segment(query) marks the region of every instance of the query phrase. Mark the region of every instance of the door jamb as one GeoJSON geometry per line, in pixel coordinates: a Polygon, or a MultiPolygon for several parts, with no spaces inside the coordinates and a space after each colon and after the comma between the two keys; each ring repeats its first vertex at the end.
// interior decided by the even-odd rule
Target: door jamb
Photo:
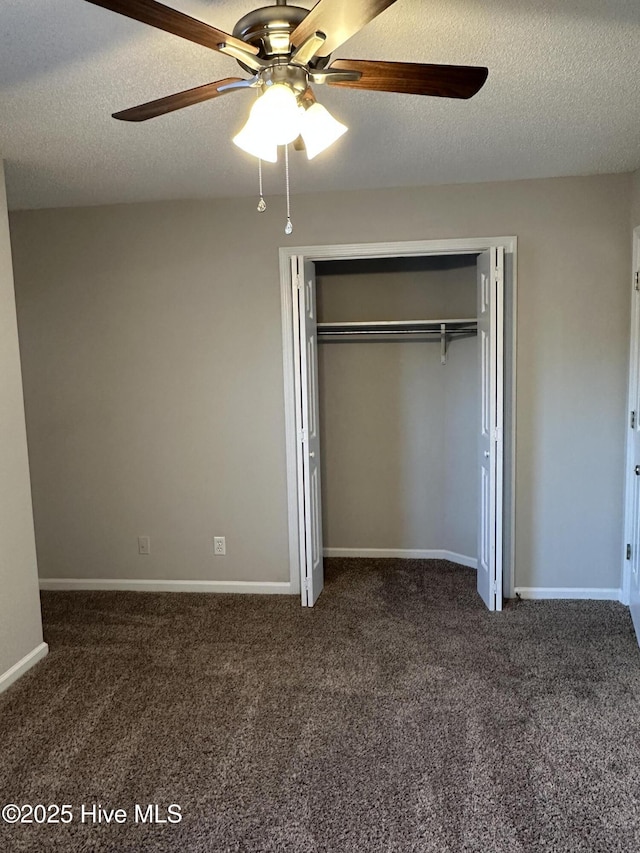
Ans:
{"type": "Polygon", "coordinates": [[[493,247],[503,246],[505,254],[505,286],[510,285],[511,313],[504,318],[510,325],[511,362],[510,373],[512,379],[511,396],[511,409],[509,413],[511,457],[510,461],[511,481],[508,485],[509,505],[503,506],[503,535],[507,532],[509,545],[509,569],[507,578],[502,577],[505,597],[514,597],[515,579],[515,536],[516,416],[517,380],[516,365],[517,303],[517,236],[454,239],[293,247],[280,247],[279,254],[282,326],[285,430],[290,584],[291,594],[300,595],[300,558],[298,534],[297,451],[297,439],[295,425],[294,354],[293,321],[293,297],[291,275],[291,258],[298,254],[308,261],[410,257],[436,255],[477,254],[493,247]]]}
{"type": "MultiPolygon", "coordinates": [[[[639,368],[640,346],[640,300],[636,294],[636,275],[640,268],[640,226],[633,230],[632,248],[632,276],[630,334],[629,381],[626,418],[629,418],[639,398],[640,372],[639,368]]],[[[621,602],[628,606],[630,602],[630,591],[631,569],[630,562],[626,557],[626,545],[632,541],[633,520],[632,515],[633,500],[632,499],[635,474],[632,474],[634,449],[632,440],[633,436],[627,419],[626,436],[625,469],[624,541],[621,550],[622,567],[621,578],[621,602]]],[[[636,417],[640,417],[640,412],[636,411],[636,417]]]]}

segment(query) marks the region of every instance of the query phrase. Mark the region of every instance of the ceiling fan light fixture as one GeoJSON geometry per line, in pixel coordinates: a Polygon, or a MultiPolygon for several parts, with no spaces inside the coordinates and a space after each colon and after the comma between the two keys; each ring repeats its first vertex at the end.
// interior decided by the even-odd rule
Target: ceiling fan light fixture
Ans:
{"type": "Polygon", "coordinates": [[[302,117],[300,133],[304,141],[308,159],[310,160],[329,147],[348,131],[348,127],[333,117],[326,108],[317,102],[302,110],[302,117]]]}

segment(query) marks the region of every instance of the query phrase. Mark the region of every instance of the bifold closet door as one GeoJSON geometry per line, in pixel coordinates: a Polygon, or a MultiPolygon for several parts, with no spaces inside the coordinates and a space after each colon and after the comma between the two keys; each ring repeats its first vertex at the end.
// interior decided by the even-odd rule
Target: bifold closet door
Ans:
{"type": "Polygon", "coordinates": [[[294,349],[296,383],[297,475],[300,561],[301,571],[301,593],[303,606],[313,606],[324,587],[321,504],[317,336],[315,265],[297,256],[292,258],[292,279],[294,314],[294,349]]]}
{"type": "Polygon", "coordinates": [[[502,575],[503,565],[502,542],[503,494],[503,348],[504,248],[489,249],[478,257],[478,334],[480,374],[480,414],[479,437],[480,491],[478,529],[477,589],[488,610],[502,610],[502,575]]]}
{"type": "MultiPolygon", "coordinates": [[[[629,562],[629,599],[630,611],[637,639],[640,645],[640,294],[635,283],[632,292],[631,346],[629,377],[629,405],[630,419],[627,452],[626,512],[625,531],[626,558],[629,562]]],[[[633,271],[640,270],[640,228],[634,230],[633,253],[633,271]]]]}

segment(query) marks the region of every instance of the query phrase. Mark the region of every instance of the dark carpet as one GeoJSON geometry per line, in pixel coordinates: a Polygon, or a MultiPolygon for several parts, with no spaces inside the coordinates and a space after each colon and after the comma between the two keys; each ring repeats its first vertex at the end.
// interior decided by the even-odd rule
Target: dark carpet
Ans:
{"type": "Polygon", "coordinates": [[[312,611],[301,608],[296,598],[132,593],[43,593],[45,635],[51,655],[0,697],[0,798],[3,804],[72,804],[72,823],[0,825],[1,852],[180,851],[210,853],[295,853],[380,851],[386,853],[580,853],[637,853],[640,849],[640,658],[627,609],[612,602],[514,602],[501,614],[488,614],[475,593],[474,572],[439,561],[327,560],[327,588],[312,611]],[[166,820],[168,804],[179,804],[183,820],[171,824],[136,821],[135,805],[158,804],[158,818],[166,820]],[[89,810],[81,823],[81,805],[126,811],[126,823],[94,823],[89,810]]]}

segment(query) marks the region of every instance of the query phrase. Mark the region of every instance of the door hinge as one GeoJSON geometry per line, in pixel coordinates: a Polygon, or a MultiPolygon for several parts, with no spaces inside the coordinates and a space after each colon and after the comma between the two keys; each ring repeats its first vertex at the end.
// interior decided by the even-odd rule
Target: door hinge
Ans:
{"type": "Polygon", "coordinates": [[[636,271],[635,276],[635,289],[636,291],[640,291],[640,271],[636,271]]]}
{"type": "Polygon", "coordinates": [[[630,427],[631,429],[635,429],[636,425],[636,411],[631,411],[630,414],[630,427]]]}
{"type": "Polygon", "coordinates": [[[631,556],[632,552],[631,548],[631,544],[627,544],[626,547],[626,560],[631,560],[631,556]]]}
{"type": "Polygon", "coordinates": [[[303,582],[303,590],[307,592],[309,591],[310,587],[310,578],[306,577],[303,582]]]}
{"type": "Polygon", "coordinates": [[[298,435],[298,439],[300,443],[304,443],[307,442],[307,433],[306,429],[300,429],[298,435]]]}
{"type": "Polygon", "coordinates": [[[501,432],[500,428],[494,428],[492,432],[492,438],[495,443],[499,442],[501,438],[501,432]]]}
{"type": "Polygon", "coordinates": [[[497,597],[498,592],[498,588],[497,581],[493,581],[491,587],[491,593],[497,597]]]}

